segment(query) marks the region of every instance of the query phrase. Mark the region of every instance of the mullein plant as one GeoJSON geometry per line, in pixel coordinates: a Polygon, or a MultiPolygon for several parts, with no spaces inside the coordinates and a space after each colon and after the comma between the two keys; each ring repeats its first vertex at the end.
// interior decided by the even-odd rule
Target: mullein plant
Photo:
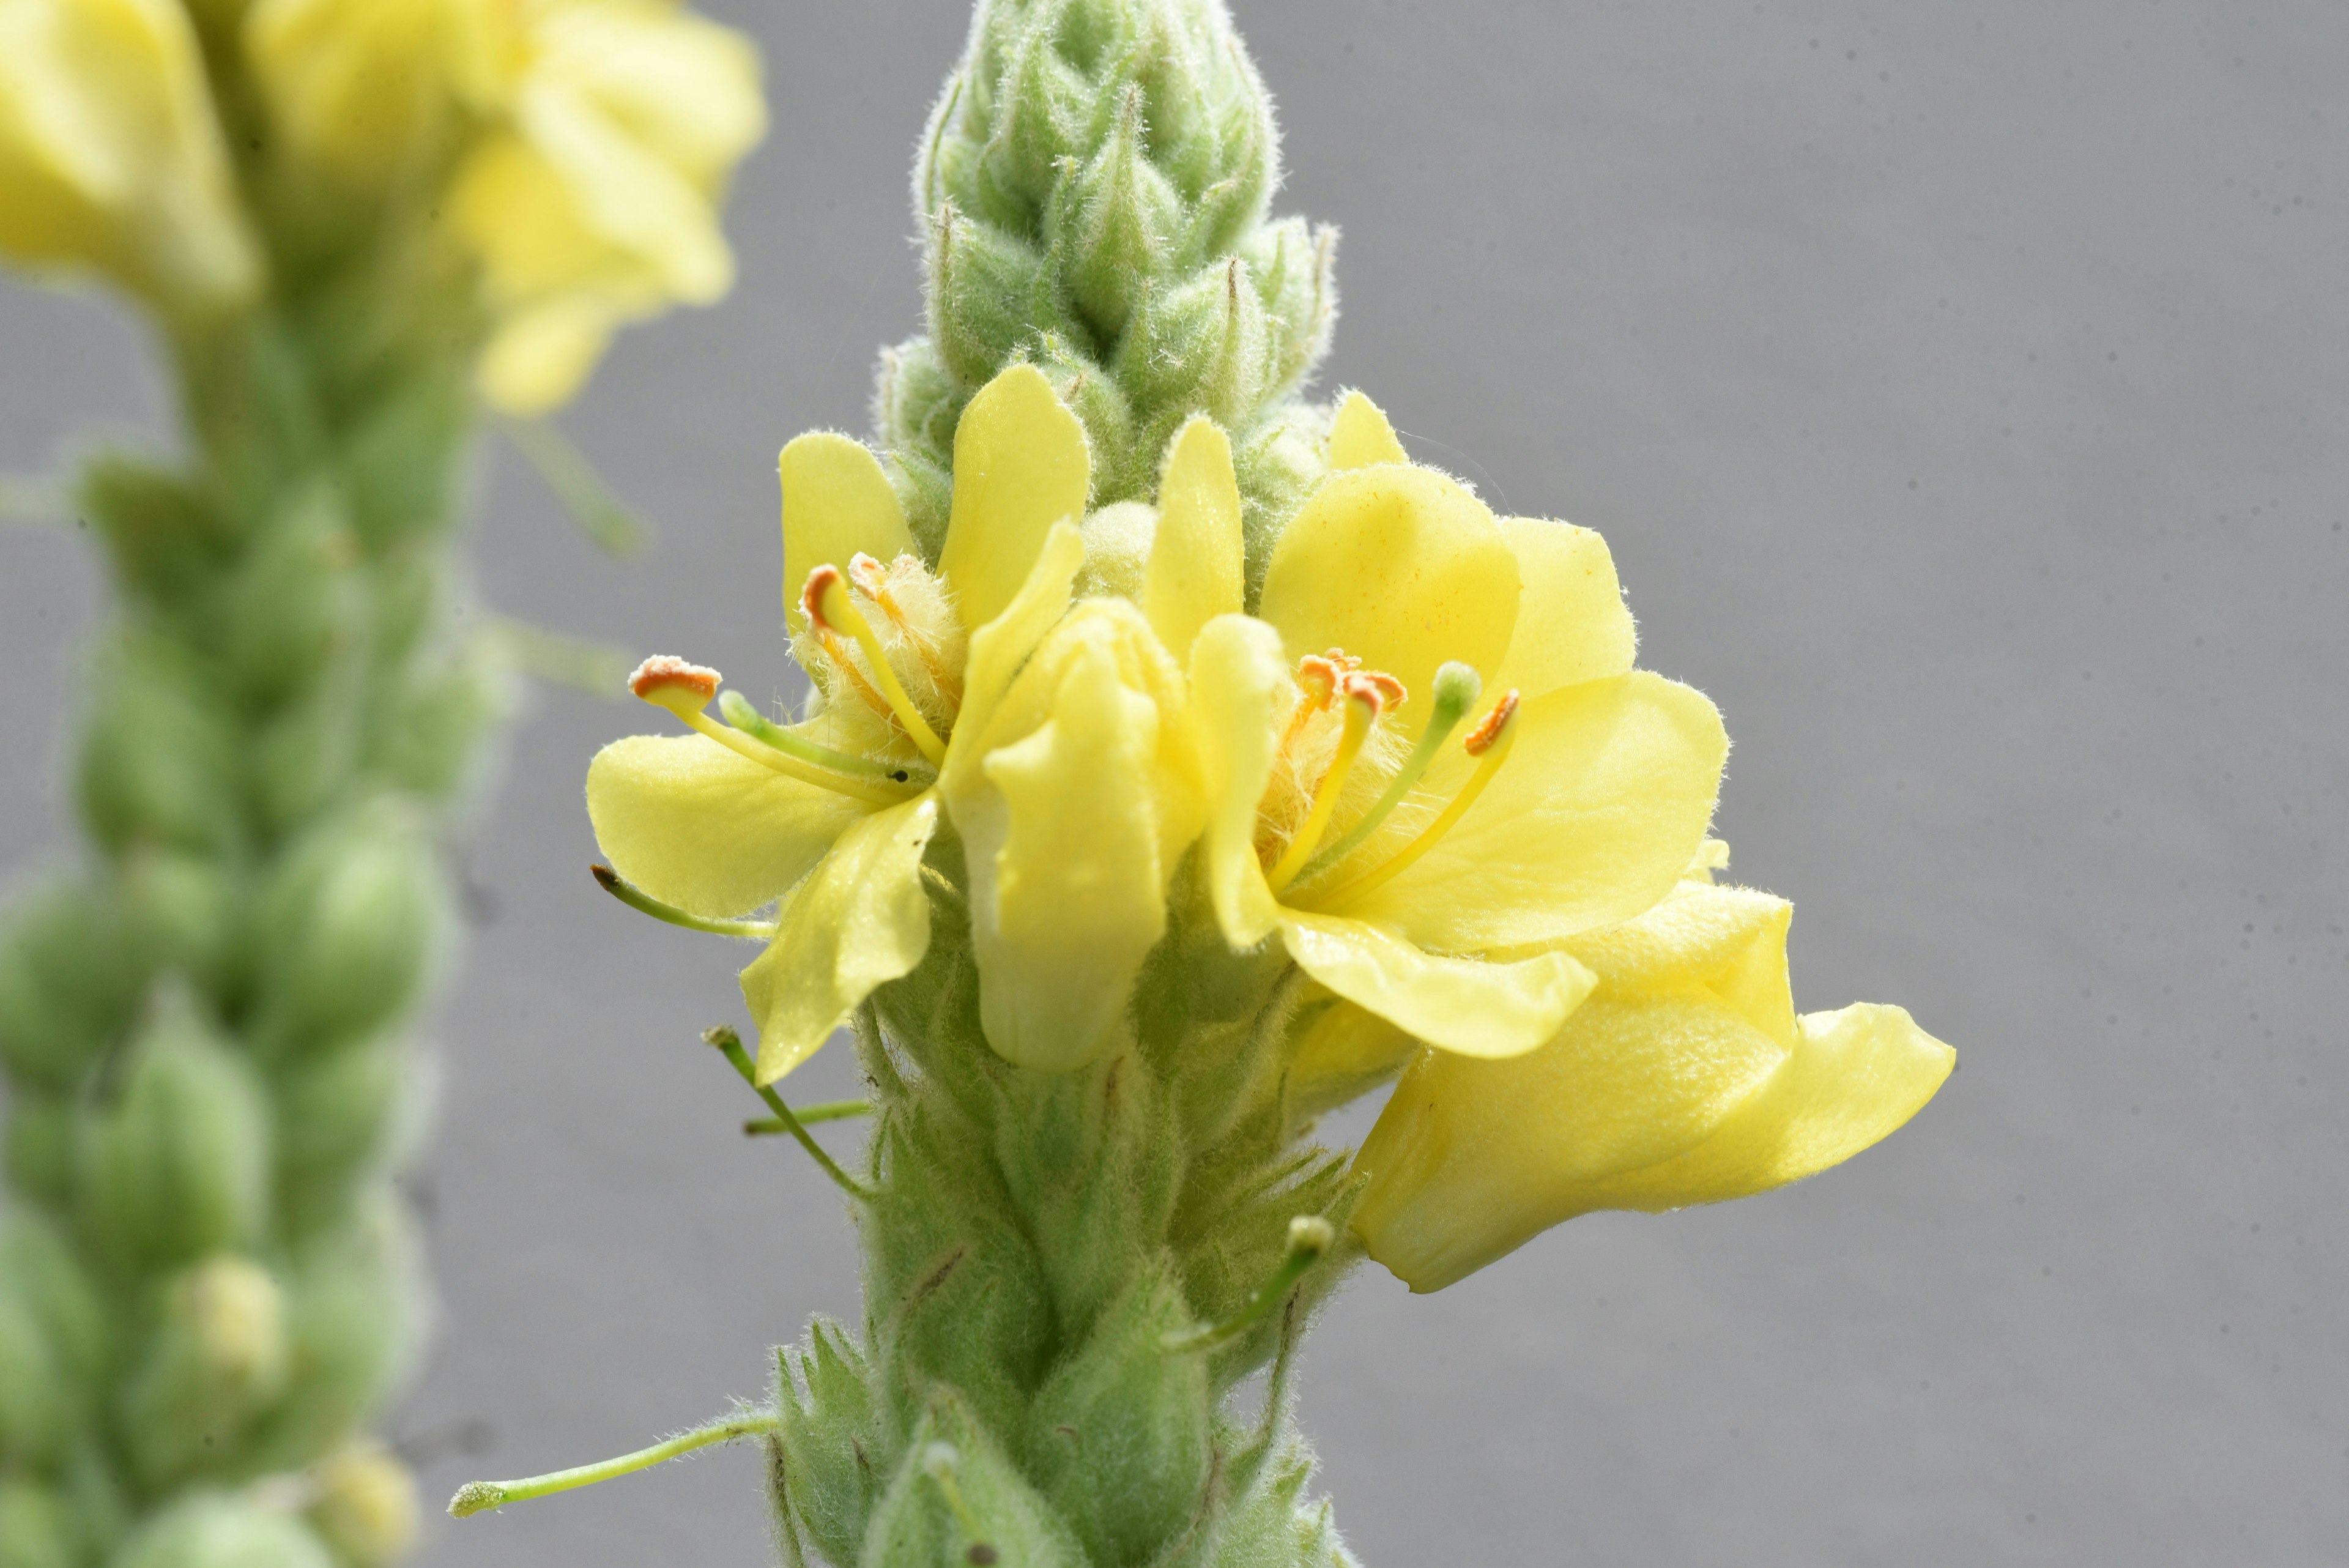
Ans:
{"type": "Polygon", "coordinates": [[[5,1065],[6,1201],[0,1210],[0,1563],[6,1568],[378,1568],[406,1551],[419,1518],[403,1459],[368,1434],[411,1362],[421,1324],[421,1262],[390,1178],[416,1130],[419,1064],[405,1026],[451,945],[445,839],[513,669],[455,633],[453,527],[467,452],[482,409],[537,416],[574,395],[617,325],[723,292],[731,266],[715,210],[733,166],[763,132],[757,57],[744,38],[657,0],[0,0],[0,253],[37,273],[109,283],[143,309],[169,358],[185,437],[178,457],[101,452],[83,464],[69,505],[102,545],[113,600],[81,696],[74,797],[88,843],[77,864],[20,897],[0,929],[0,1065],[5,1065]]]}
{"type": "Polygon", "coordinates": [[[957,1563],[1247,1568],[1350,1563],[1292,1413],[1299,1341],[1352,1264],[1367,1255],[1422,1292],[1447,1286],[1566,1219],[1601,1208],[1656,1211],[1762,1192],[1846,1160],[1906,1122],[1945,1079],[1953,1055],[1893,1006],[1798,1015],[1789,996],[1785,901],[1715,882],[1727,849],[1708,833],[1728,742],[1701,693],[1634,667],[1634,630],[1601,538],[1557,521],[1498,517],[1461,481],[1412,461],[1367,397],[1300,400],[1334,319],[1330,230],[1266,214],[1278,175],[1270,103],[1218,0],[986,0],[921,143],[915,182],[927,261],[927,332],[884,354],[874,441],[802,434],[781,452],[784,626],[811,694],[798,715],[771,715],[685,658],[648,659],[630,686],[692,732],[621,740],[595,758],[586,788],[607,890],[672,924],[764,944],[740,975],[756,1047],[725,1026],[704,1036],[766,1102],[748,1130],[793,1136],[844,1195],[863,1245],[864,1312],[777,1352],[771,1399],[633,1456],[457,1494],[460,1516],[620,1474],[719,1440],[759,1438],[783,1561],[905,1568],[957,1563]],[[776,1085],[839,1030],[850,1030],[870,1099],[793,1109],[776,1085]],[[1315,1142],[1318,1117],[1392,1085],[1383,1113],[1358,1149],[1315,1142]],[[843,1165],[807,1124],[865,1112],[871,1135],[843,1165]]]}

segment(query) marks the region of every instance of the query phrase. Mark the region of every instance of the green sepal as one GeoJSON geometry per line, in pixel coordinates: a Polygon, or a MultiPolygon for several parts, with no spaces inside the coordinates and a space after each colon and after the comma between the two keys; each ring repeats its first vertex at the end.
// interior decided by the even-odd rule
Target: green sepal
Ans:
{"type": "Polygon", "coordinates": [[[182,602],[206,583],[234,540],[231,527],[222,513],[180,474],[128,453],[100,452],[83,464],[71,499],[75,515],[93,527],[107,546],[118,579],[141,597],[161,606],[182,602]]]}
{"type": "Polygon", "coordinates": [[[250,1064],[228,1045],[186,997],[166,995],[131,1045],[84,1123],[77,1183],[81,1232],[95,1249],[124,1266],[155,1270],[258,1242],[269,1225],[272,1128],[264,1089],[250,1064]]]}
{"type": "Polygon", "coordinates": [[[779,1349],[776,1404],[783,1423],[770,1442],[779,1448],[781,1463],[772,1480],[785,1494],[771,1500],[780,1511],[786,1511],[817,1549],[834,1563],[852,1563],[864,1538],[881,1480],[875,1467],[885,1462],[868,1362],[843,1327],[820,1315],[810,1322],[802,1345],[779,1349]]]}
{"type": "Polygon", "coordinates": [[[858,1561],[871,1568],[925,1568],[968,1563],[990,1563],[1020,1568],[1088,1568],[1088,1556],[1067,1525],[999,1448],[986,1424],[953,1389],[938,1388],[930,1397],[890,1484],[874,1513],[858,1561]],[[933,1469],[936,1444],[950,1451],[951,1468],[944,1483],[933,1469]]]}
{"type": "Polygon", "coordinates": [[[1164,1264],[1133,1272],[1123,1296],[1100,1317],[1089,1337],[1056,1368],[1035,1399],[1028,1428],[1029,1469],[1099,1563],[1148,1563],[1201,1507],[1212,1470],[1213,1400],[1203,1358],[1167,1351],[1165,1337],[1190,1326],[1190,1317],[1164,1264]]]}

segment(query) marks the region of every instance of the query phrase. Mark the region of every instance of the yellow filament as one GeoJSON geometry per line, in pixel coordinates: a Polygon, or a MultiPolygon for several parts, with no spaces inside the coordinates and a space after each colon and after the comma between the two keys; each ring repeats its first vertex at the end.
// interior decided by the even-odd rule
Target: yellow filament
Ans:
{"type": "Polygon", "coordinates": [[[704,712],[671,707],[686,723],[694,730],[742,756],[786,776],[880,805],[895,805],[910,797],[911,791],[893,788],[881,783],[870,783],[814,766],[760,742],[709,718],[704,712]]]}
{"type": "Polygon", "coordinates": [[[1406,870],[1433,846],[1461,819],[1496,774],[1514,742],[1515,726],[1510,724],[1484,753],[1478,767],[1460,792],[1429,826],[1395,856],[1358,878],[1309,901],[1313,908],[1331,909],[1367,896],[1406,870]]]}
{"type": "Polygon", "coordinates": [[[836,579],[823,594],[822,618],[848,634],[865,653],[881,692],[904,730],[933,766],[942,764],[947,747],[912,701],[892,667],[873,628],[854,605],[844,587],[836,579]]]}
{"type": "Polygon", "coordinates": [[[1363,747],[1381,706],[1376,698],[1348,693],[1344,726],[1337,751],[1319,786],[1309,816],[1292,838],[1284,855],[1267,876],[1269,887],[1276,895],[1292,882],[1310,858],[1335,810],[1347,776],[1363,747]]]}

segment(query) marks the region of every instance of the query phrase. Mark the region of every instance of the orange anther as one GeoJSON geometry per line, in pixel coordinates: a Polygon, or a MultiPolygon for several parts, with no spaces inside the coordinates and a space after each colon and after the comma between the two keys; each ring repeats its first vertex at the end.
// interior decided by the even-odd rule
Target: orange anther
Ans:
{"type": "Polygon", "coordinates": [[[825,563],[812,569],[804,583],[801,598],[802,607],[809,621],[821,632],[833,629],[823,609],[823,602],[826,595],[844,580],[839,566],[825,563]]]}
{"type": "Polygon", "coordinates": [[[1517,690],[1512,689],[1506,692],[1464,741],[1464,747],[1469,755],[1481,756],[1499,739],[1511,722],[1519,705],[1520,695],[1517,690]]]}
{"type": "Polygon", "coordinates": [[[719,672],[674,656],[660,655],[646,659],[629,677],[628,688],[632,695],[648,701],[659,701],[655,693],[675,690],[699,699],[697,706],[706,703],[717,694],[722,680],[719,672]]]}

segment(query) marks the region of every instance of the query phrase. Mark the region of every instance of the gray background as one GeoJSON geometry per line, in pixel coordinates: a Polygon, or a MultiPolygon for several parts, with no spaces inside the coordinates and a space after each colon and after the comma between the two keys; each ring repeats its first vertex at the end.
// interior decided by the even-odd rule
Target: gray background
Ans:
{"type": "MultiPolygon", "coordinates": [[[[1610,539],[1653,666],[1709,691],[1737,737],[1721,821],[1743,878],[1795,897],[1797,1001],[1898,1000],[1960,1050],[1963,1069],[1916,1123],[1880,1149],[1801,1188],[1712,1212],[1585,1219],[1433,1299],[1365,1273],[1311,1347],[1304,1398],[1346,1529],[1368,1563],[2323,1564],[2349,1561],[2349,1223],[2343,1219],[2344,678],[2349,21],[2337,1],[1419,5],[1256,0],[1240,18],[1283,105],[1291,175],[1283,206],[1341,223],[1345,316],[1327,382],[1372,389],[1423,457],[1472,477],[1498,505],[1598,525],[1610,539]]],[[[490,906],[438,1028],[447,1071],[440,1140],[420,1179],[449,1320],[400,1429],[488,1421],[495,1450],[429,1467],[430,1491],[620,1451],[761,1388],[767,1345],[854,1303],[853,1247],[832,1192],[790,1147],[732,1137],[745,1098],[693,1033],[737,1012],[729,948],[648,926],[595,893],[578,782],[593,748],[647,716],[561,692],[538,701],[469,854],[490,906]]],[[[516,614],[781,682],[773,452],[803,427],[861,427],[874,346],[911,329],[918,298],[904,166],[964,22],[957,3],[730,4],[767,42],[777,123],[733,207],[743,279],[727,305],[630,336],[568,424],[662,531],[641,564],[598,559],[510,457],[488,470],[480,568],[488,597],[516,614]]],[[[432,1533],[427,1561],[459,1565],[763,1562],[755,1460],[736,1452],[432,1533]]],[[[54,853],[64,644],[91,623],[94,576],[77,540],[23,531],[0,536],[0,864],[54,853]]],[[[13,289],[0,296],[0,462],[22,471],[94,421],[157,424],[161,406],[136,329],[101,306],[13,289]]],[[[796,1080],[812,1096],[848,1085],[837,1051],[796,1080]]]]}

